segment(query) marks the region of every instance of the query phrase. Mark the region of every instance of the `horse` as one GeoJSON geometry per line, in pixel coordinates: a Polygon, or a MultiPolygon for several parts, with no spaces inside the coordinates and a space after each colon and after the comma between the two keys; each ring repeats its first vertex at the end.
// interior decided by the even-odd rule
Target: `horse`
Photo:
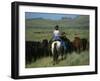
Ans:
{"type": "Polygon", "coordinates": [[[64,52],[64,48],[61,44],[61,41],[53,41],[51,45],[51,50],[53,58],[53,63],[54,65],[58,63],[58,58],[60,54],[63,60],[64,52]]]}
{"type": "Polygon", "coordinates": [[[71,40],[66,37],[62,38],[61,38],[65,43],[66,49],[65,51],[67,55],[67,53],[72,53],[73,49],[73,45],[71,41],[69,41],[71,40]]]}

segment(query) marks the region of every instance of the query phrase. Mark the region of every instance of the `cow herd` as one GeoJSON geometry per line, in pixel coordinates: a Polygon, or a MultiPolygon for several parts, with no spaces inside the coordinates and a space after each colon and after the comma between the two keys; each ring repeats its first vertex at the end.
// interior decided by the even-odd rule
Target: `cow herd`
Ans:
{"type": "Polygon", "coordinates": [[[50,56],[51,53],[49,52],[48,41],[49,40],[44,39],[46,40],[41,41],[43,42],[35,41],[26,41],[25,43],[26,53],[25,60],[26,58],[26,63],[31,63],[32,60],[35,61],[39,58],[47,56],[50,56]]]}
{"type": "MultiPolygon", "coordinates": [[[[48,39],[43,39],[45,40],[42,40],[42,42],[38,41],[26,41],[25,44],[25,49],[26,50],[25,53],[26,51],[25,56],[26,63],[31,63],[33,60],[35,62],[37,59],[48,56],[52,56],[51,47],[51,41],[46,40],[48,39]]],[[[67,46],[67,48],[65,52],[67,52],[65,54],[69,53],[70,54],[75,51],[76,52],[79,54],[83,51],[90,49],[89,48],[89,43],[87,39],[86,38],[74,37],[74,39],[75,40],[71,41],[67,38],[63,41],[68,44],[67,45],[66,48],[67,46]]]]}

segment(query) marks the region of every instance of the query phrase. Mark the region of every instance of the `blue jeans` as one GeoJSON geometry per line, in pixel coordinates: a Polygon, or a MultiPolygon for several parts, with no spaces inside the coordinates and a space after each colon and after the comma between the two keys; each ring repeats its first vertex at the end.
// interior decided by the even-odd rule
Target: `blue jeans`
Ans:
{"type": "Polygon", "coordinates": [[[54,35],[53,40],[60,40],[61,41],[60,37],[59,36],[55,36],[54,35]]]}
{"type": "Polygon", "coordinates": [[[64,41],[61,41],[61,44],[64,48],[65,51],[67,49],[66,46],[66,45],[64,41]]]}
{"type": "Polygon", "coordinates": [[[66,46],[65,42],[62,40],[61,39],[59,36],[55,36],[54,35],[53,40],[57,40],[61,41],[61,44],[64,48],[65,51],[67,49],[66,46]]]}

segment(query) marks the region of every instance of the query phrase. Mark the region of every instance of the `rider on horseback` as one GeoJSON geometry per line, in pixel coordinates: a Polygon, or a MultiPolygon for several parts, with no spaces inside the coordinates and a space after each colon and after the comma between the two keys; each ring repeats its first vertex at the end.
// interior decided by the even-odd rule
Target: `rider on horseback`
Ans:
{"type": "Polygon", "coordinates": [[[59,28],[59,27],[60,26],[56,25],[54,30],[53,33],[53,41],[61,41],[61,44],[64,48],[66,51],[66,46],[64,41],[63,38],[65,37],[65,33],[63,32],[64,33],[60,33],[59,28]]]}
{"type": "Polygon", "coordinates": [[[57,25],[56,25],[54,30],[53,33],[53,41],[59,40],[60,41],[61,41],[60,37],[61,35],[59,30],[59,26],[57,25]]]}

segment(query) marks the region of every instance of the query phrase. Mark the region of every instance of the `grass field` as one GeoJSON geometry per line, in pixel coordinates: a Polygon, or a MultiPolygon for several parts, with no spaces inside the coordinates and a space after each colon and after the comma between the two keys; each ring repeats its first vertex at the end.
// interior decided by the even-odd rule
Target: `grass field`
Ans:
{"type": "Polygon", "coordinates": [[[80,52],[82,53],[78,54],[74,52],[71,54],[67,54],[65,59],[64,60],[60,60],[61,59],[59,58],[60,61],[59,62],[58,64],[54,65],[53,64],[52,57],[45,57],[40,59],[35,62],[34,61],[30,63],[32,64],[28,64],[27,63],[26,68],[30,68],[43,67],[52,67],[65,66],[74,66],[85,65],[89,65],[89,51],[83,51],[85,52],[80,52]]]}
{"type": "MultiPolygon", "coordinates": [[[[26,41],[33,41],[34,40],[34,41],[42,41],[43,39],[47,39],[50,40],[52,38],[53,29],[50,29],[48,30],[48,29],[42,29],[41,27],[40,29],[28,28],[28,29],[26,29],[26,41]]],[[[61,31],[64,31],[66,33],[66,36],[68,37],[68,39],[70,39],[72,41],[74,39],[75,36],[81,37],[80,38],[86,38],[87,40],[89,40],[89,30],[86,29],[72,29],[72,28],[66,28],[66,29],[62,29],[61,31]],[[77,34],[77,35],[76,35],[77,34]]]]}

